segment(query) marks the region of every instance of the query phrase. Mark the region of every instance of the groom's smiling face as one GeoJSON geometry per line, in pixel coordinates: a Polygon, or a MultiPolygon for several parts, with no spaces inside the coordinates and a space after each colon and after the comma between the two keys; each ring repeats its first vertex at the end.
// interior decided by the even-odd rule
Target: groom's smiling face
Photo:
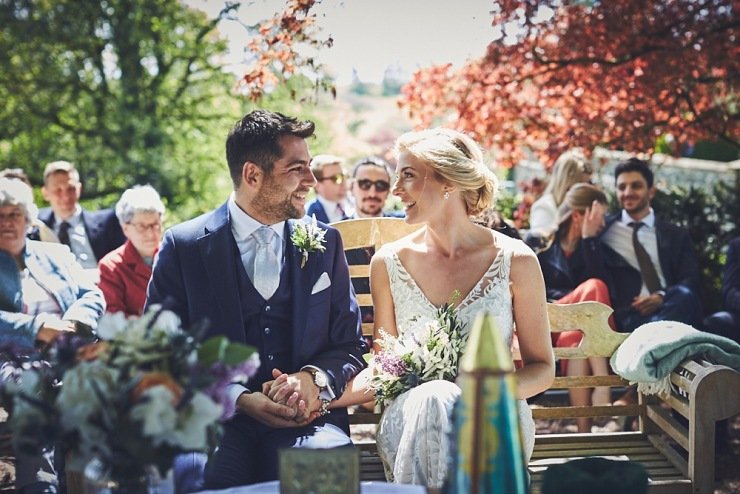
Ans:
{"type": "Polygon", "coordinates": [[[258,208],[263,221],[270,225],[291,218],[298,219],[305,215],[306,196],[316,181],[309,167],[310,157],[307,144],[303,138],[290,135],[286,135],[278,139],[283,152],[280,158],[274,162],[271,172],[263,173],[261,185],[252,203],[258,208]]]}

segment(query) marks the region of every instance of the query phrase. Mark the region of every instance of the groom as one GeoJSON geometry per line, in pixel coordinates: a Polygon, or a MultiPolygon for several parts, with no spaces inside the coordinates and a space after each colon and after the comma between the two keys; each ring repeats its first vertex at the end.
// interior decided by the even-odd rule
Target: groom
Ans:
{"type": "Polygon", "coordinates": [[[258,348],[261,362],[258,374],[245,383],[230,385],[237,412],[225,425],[219,447],[204,469],[205,455],[183,455],[176,460],[175,473],[179,492],[230,487],[277,479],[277,450],[286,447],[326,448],[350,444],[347,409],[325,410],[329,402],[342,394],[348,381],[365,366],[362,356],[367,349],[361,336],[359,312],[338,232],[322,223],[317,224],[325,233],[324,250],[313,248],[302,249],[290,240],[294,230],[306,228],[305,201],[315,179],[309,167],[310,156],[305,139],[313,135],[314,123],[259,109],[247,115],[231,129],[226,142],[226,154],[234,190],[226,202],[216,210],[167,230],[148,287],[147,305],[164,302],[182,318],[184,326],[206,320],[210,323],[207,336],[220,335],[258,348]],[[277,403],[262,393],[262,385],[283,373],[294,392],[277,403]]]}

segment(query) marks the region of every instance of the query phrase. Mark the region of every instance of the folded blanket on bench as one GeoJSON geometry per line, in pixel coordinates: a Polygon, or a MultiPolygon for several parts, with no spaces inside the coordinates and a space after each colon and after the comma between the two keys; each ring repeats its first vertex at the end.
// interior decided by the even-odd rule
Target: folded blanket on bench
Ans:
{"type": "Polygon", "coordinates": [[[611,357],[610,364],[615,373],[633,384],[638,383],[638,390],[644,394],[658,394],[666,396],[671,392],[670,373],[682,362],[687,359],[702,356],[713,363],[730,367],[740,372],[740,345],[730,339],[700,331],[687,324],[674,321],[658,321],[644,324],[634,330],[619,347],[611,357]]]}

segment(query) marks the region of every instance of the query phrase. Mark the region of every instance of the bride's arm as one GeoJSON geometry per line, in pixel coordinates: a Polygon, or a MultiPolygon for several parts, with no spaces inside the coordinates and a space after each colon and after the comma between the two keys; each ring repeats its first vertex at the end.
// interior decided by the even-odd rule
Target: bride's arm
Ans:
{"type": "MultiPolygon", "coordinates": [[[[373,351],[378,351],[377,341],[380,337],[379,329],[382,328],[387,332],[393,335],[397,335],[393,302],[390,289],[390,283],[383,255],[379,253],[373,256],[370,266],[370,287],[373,301],[374,315],[373,351]]],[[[341,397],[331,403],[329,408],[338,408],[368,402],[374,398],[374,393],[370,387],[370,381],[372,377],[370,368],[366,368],[350,381],[341,397]]]]}
{"type": "Polygon", "coordinates": [[[545,286],[539,263],[534,253],[522,244],[522,248],[515,251],[512,258],[510,275],[513,298],[513,312],[521,356],[524,366],[516,371],[517,383],[517,398],[525,399],[548,389],[554,380],[555,367],[550,335],[546,304],[545,286]]]}

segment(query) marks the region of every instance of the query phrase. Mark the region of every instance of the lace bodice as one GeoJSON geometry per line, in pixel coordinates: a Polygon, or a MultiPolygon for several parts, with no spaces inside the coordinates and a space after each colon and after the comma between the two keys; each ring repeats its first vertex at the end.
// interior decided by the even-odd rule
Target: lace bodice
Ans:
{"type": "MultiPolygon", "coordinates": [[[[476,316],[482,311],[489,311],[494,317],[507,346],[511,345],[513,330],[512,298],[509,285],[509,277],[512,253],[509,249],[501,248],[490,266],[468,295],[458,302],[457,315],[465,331],[469,331],[476,316]]],[[[406,270],[396,253],[389,248],[385,253],[385,262],[389,277],[391,292],[394,303],[396,324],[399,333],[412,326],[415,320],[434,319],[437,308],[429,301],[410,274],[406,270]]],[[[455,291],[452,286],[450,292],[455,291]]]]}
{"type": "MultiPolygon", "coordinates": [[[[449,381],[430,381],[408,390],[392,401],[383,413],[376,436],[377,445],[388,479],[396,482],[424,484],[437,489],[442,486],[446,477],[450,452],[449,435],[451,426],[450,417],[453,407],[461,392],[459,387],[449,381]]],[[[510,269],[514,249],[513,240],[501,239],[501,248],[489,267],[475,286],[457,305],[457,315],[465,331],[470,331],[474,320],[482,310],[492,314],[507,346],[511,345],[513,333],[513,311],[510,287],[510,269]]],[[[390,288],[395,310],[396,326],[399,333],[413,326],[420,317],[422,321],[434,319],[437,308],[431,303],[405,268],[390,244],[381,249],[389,277],[390,288]]],[[[528,462],[534,446],[535,425],[530,410],[525,400],[516,400],[523,451],[528,462]]],[[[456,287],[450,287],[451,294],[456,287]]]]}

